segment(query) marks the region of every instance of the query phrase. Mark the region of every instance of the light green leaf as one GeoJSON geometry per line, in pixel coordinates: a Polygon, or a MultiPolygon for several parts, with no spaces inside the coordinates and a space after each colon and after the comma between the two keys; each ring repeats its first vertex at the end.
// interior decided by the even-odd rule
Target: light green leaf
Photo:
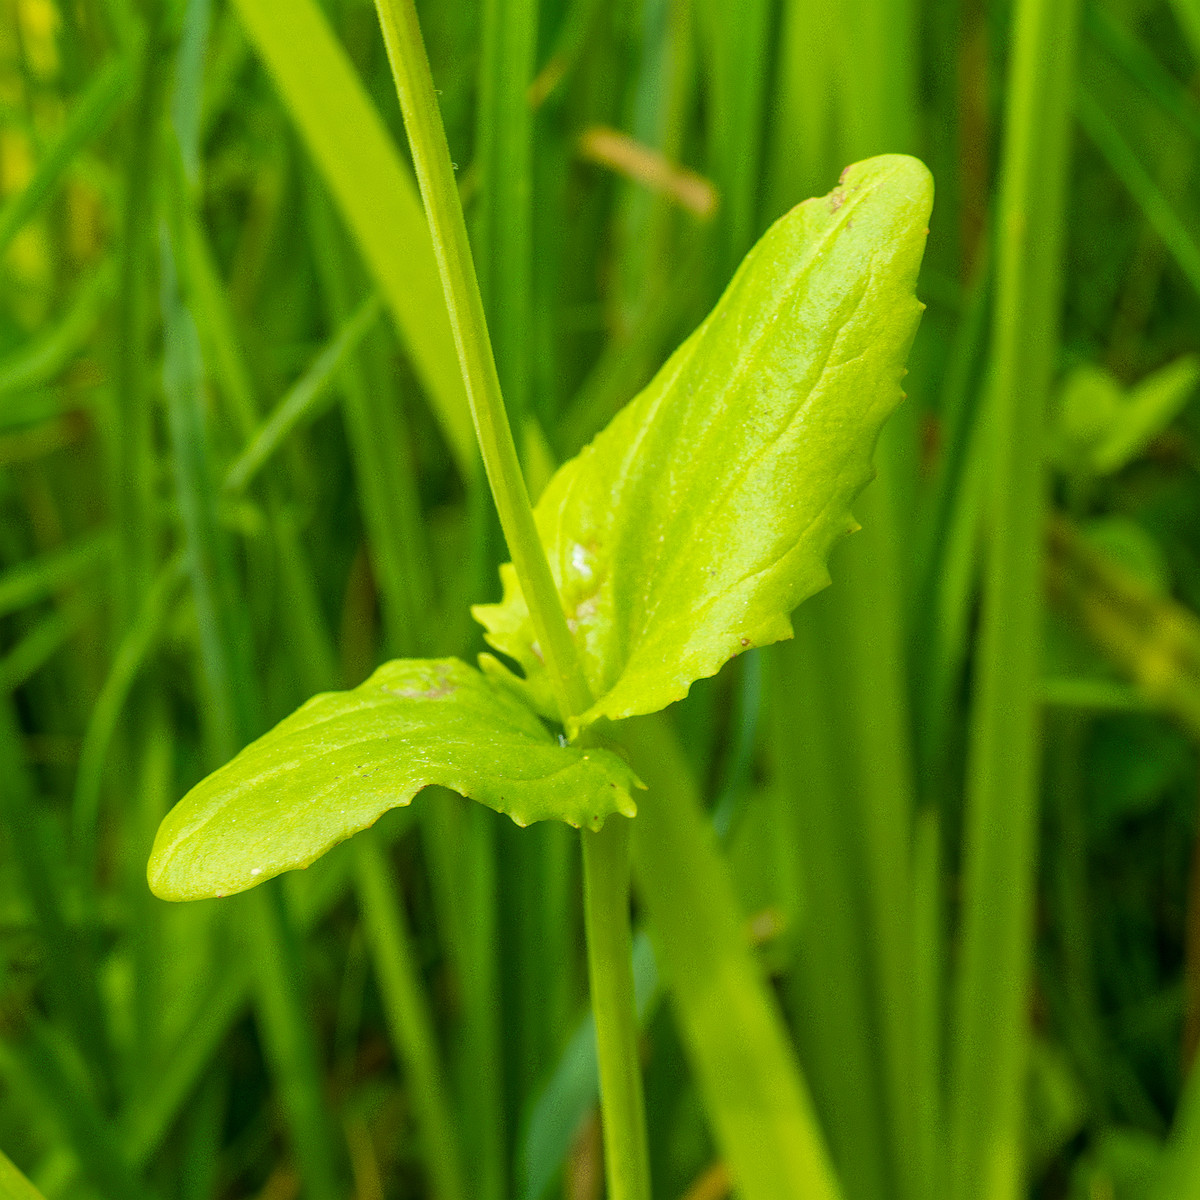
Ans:
{"type": "Polygon", "coordinates": [[[340,841],[369,826],[388,809],[408,804],[419,789],[432,784],[446,786],[510,816],[520,825],[550,818],[597,828],[614,812],[633,817],[635,776],[619,756],[604,749],[582,749],[561,745],[521,700],[457,659],[391,661],[352,691],[318,695],[189,792],[164,819],[157,835],[147,871],[151,889],[163,899],[182,900],[221,896],[244,890],[292,868],[305,867],[340,841]]]}
{"type": "MultiPolygon", "coordinates": [[[[848,506],[872,476],[871,456],[881,425],[901,398],[900,381],[922,307],[913,295],[932,201],[932,179],[923,164],[906,156],[884,156],[850,167],[830,196],[805,202],[778,221],[749,254],[715,309],[642,392],[590,446],[556,473],[535,509],[538,525],[596,701],[571,730],[603,717],[615,720],[664,708],[743,649],[791,637],[790,610],[830,581],[824,562],[834,541],[856,527],[848,506]]],[[[492,645],[522,666],[531,703],[549,713],[553,706],[525,603],[511,565],[504,566],[502,603],[474,609],[492,645]]],[[[495,676],[503,668],[485,657],[483,667],[495,676]]]]}

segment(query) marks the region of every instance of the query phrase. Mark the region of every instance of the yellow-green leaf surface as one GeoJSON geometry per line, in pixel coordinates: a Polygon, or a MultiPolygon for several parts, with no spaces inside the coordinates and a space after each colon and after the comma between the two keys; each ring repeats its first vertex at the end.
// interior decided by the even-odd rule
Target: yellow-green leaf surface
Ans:
{"type": "MultiPolygon", "coordinates": [[[[849,167],[834,192],[796,207],[775,224],[748,255],[716,307],[646,388],[591,444],[555,474],[536,508],[537,523],[596,702],[572,727],[660,710],[742,650],[791,636],[790,610],[829,582],[825,560],[834,541],[856,527],[848,506],[872,476],[871,457],[881,425],[900,400],[904,363],[923,308],[913,296],[932,203],[932,179],[923,164],[908,156],[883,156],[849,167]]],[[[523,596],[511,565],[504,566],[502,603],[474,609],[492,645],[521,665],[531,702],[544,712],[554,709],[523,596]]],[[[484,667],[495,674],[500,665],[485,658],[484,667]]]]}
{"type": "Polygon", "coordinates": [[[242,23],[268,68],[292,118],[337,203],[388,306],[463,473],[474,473],[478,457],[472,424],[428,227],[414,182],[348,58],[314,0],[234,0],[242,23]]]}
{"type": "Polygon", "coordinates": [[[446,786],[512,817],[520,825],[549,818],[597,828],[612,814],[635,815],[631,793],[638,783],[623,759],[607,750],[564,747],[518,697],[457,659],[391,661],[352,691],[318,695],[189,792],[161,823],[147,870],[151,890],[166,900],[186,900],[234,894],[292,868],[305,867],[337,843],[369,826],[389,808],[406,805],[421,788],[434,784],[446,786]]]}

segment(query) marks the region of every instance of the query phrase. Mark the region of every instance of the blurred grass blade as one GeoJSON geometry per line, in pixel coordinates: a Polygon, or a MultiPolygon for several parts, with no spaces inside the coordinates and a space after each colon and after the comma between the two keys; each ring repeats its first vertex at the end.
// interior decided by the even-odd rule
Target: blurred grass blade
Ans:
{"type": "Polygon", "coordinates": [[[1026,1077],[1039,761],[1038,696],[1041,626],[1041,554],[1045,480],[1042,453],[1044,413],[1056,359],[1072,88],[1078,0],[1019,0],[1015,10],[998,228],[997,286],[993,333],[991,520],[967,781],[961,950],[956,982],[949,1118],[947,1200],[1013,1200],[1023,1193],[1025,1130],[1022,1100],[1026,1077]]]}
{"type": "MultiPolygon", "coordinates": [[[[129,1159],[140,1166],[155,1155],[249,1002],[253,983],[252,964],[244,958],[236,960],[230,968],[207,975],[201,972],[195,984],[196,996],[190,1000],[190,1016],[170,1045],[162,1069],[149,1076],[146,1091],[133,1099],[122,1117],[129,1159]]],[[[331,870],[321,879],[306,876],[304,883],[320,885],[298,889],[296,923],[301,933],[309,933],[344,898],[349,882],[349,869],[331,870]]],[[[414,823],[411,809],[393,815],[388,836],[397,839],[414,823]]]]}
{"type": "MultiPolygon", "coordinates": [[[[218,754],[226,759],[260,727],[260,703],[245,609],[218,516],[217,489],[210,462],[203,398],[203,364],[195,321],[179,295],[174,242],[165,227],[161,232],[162,302],[165,344],[163,374],[177,492],[183,526],[211,723],[210,735],[218,754]]],[[[301,1173],[312,1200],[335,1200],[339,1195],[336,1143],[322,1093],[318,1054],[314,1035],[306,1020],[307,1004],[300,951],[282,894],[271,884],[258,889],[247,920],[256,972],[258,1012],[271,1066],[280,1088],[301,1173]]]]}
{"type": "Polygon", "coordinates": [[[0,1200],[46,1200],[43,1196],[16,1167],[4,1153],[0,1150],[0,1200]]]}
{"type": "Polygon", "coordinates": [[[743,1200],[838,1200],[842,1193],[832,1169],[820,1129],[781,1018],[751,950],[726,870],[699,810],[687,762],[661,716],[631,719],[621,726],[622,740],[649,789],[634,823],[634,867],[637,890],[645,906],[661,970],[716,1139],[743,1200]]]}
{"type": "Polygon", "coordinates": [[[1200,1069],[1193,1063],[1177,1109],[1171,1135],[1168,1141],[1160,1175],[1149,1192],[1150,1200],[1200,1200],[1200,1069]]]}
{"type": "Polygon", "coordinates": [[[164,342],[163,379],[177,495],[185,536],[187,564],[195,605],[201,655],[208,692],[207,717],[218,752],[228,757],[259,728],[257,687],[250,662],[249,632],[219,518],[202,403],[203,367],[197,329],[192,315],[181,300],[175,275],[175,258],[166,229],[161,233],[164,342]]]}
{"type": "Polygon", "coordinates": [[[97,72],[86,90],[78,99],[61,131],[45,152],[24,188],[9,198],[0,209],[0,255],[6,250],[17,233],[45,201],[70,166],[80,148],[99,132],[113,116],[125,98],[131,81],[130,65],[123,59],[113,59],[97,72]]]}
{"type": "Polygon", "coordinates": [[[377,282],[433,404],[461,472],[469,479],[478,469],[474,435],[429,234],[416,189],[376,111],[314,0],[236,0],[237,10],[275,80],[283,98],[359,246],[365,263],[377,282]]]}
{"type": "Polygon", "coordinates": [[[40,932],[52,1004],[72,1029],[78,1049],[89,1064],[99,1096],[109,1096],[114,1062],[108,1030],[96,980],[96,973],[82,938],[65,920],[58,874],[47,852],[36,798],[11,698],[0,695],[0,820],[4,823],[18,874],[40,932]]]}
{"type": "Polygon", "coordinates": [[[92,862],[100,803],[100,794],[106,754],[128,695],[170,612],[175,595],[186,574],[186,562],[183,552],[178,552],[162,570],[144,600],[141,611],[121,642],[111,667],[90,714],[80,753],[72,811],[72,822],[78,861],[85,866],[92,862]]]}
{"type": "Polygon", "coordinates": [[[1193,232],[1194,224],[1181,217],[1088,86],[1079,89],[1077,100],[1078,116],[1083,127],[1135,201],[1148,222],[1162,240],[1173,259],[1195,289],[1200,293],[1200,244],[1193,232]]]}
{"type": "Polygon", "coordinates": [[[1190,46],[1195,59],[1200,63],[1200,0],[1171,0],[1171,6],[1190,46]]]}
{"type": "Polygon", "coordinates": [[[100,1109],[78,1072],[78,1063],[61,1043],[61,1034],[52,1026],[38,1022],[28,1032],[22,1042],[0,1046],[0,1074],[12,1090],[19,1090],[38,1100],[61,1135],[74,1151],[85,1174],[101,1195],[140,1200],[153,1200],[153,1194],[141,1182],[114,1135],[115,1128],[100,1109]]]}
{"type": "MultiPolygon", "coordinates": [[[[420,618],[432,608],[434,595],[412,450],[403,412],[389,373],[382,369],[381,330],[364,341],[358,354],[348,356],[337,378],[356,482],[357,499],[368,534],[369,552],[380,596],[387,645],[392,655],[409,656],[430,652],[429,628],[420,618]]],[[[344,233],[336,226],[331,206],[319,184],[311,178],[307,190],[309,230],[329,324],[340,329],[353,319],[355,266],[344,233]]],[[[436,646],[439,652],[460,649],[454,643],[436,646]]]]}
{"type": "Polygon", "coordinates": [[[436,1200],[467,1200],[468,1193],[448,1092],[439,1059],[433,1020],[420,981],[411,938],[403,915],[401,898],[392,879],[390,863],[373,829],[354,839],[355,866],[364,923],[372,946],[380,987],[399,1056],[413,1095],[424,1156],[436,1200]]]}
{"type": "MultiPolygon", "coordinates": [[[[1200,104],[1143,43],[1128,33],[1106,8],[1092,0],[1084,8],[1085,28],[1163,110],[1168,113],[1196,140],[1200,140],[1200,104]]],[[[1200,4],[1195,9],[1200,15],[1200,4]]]]}
{"type": "MultiPolygon", "coordinates": [[[[92,333],[104,306],[110,299],[116,280],[115,264],[110,260],[106,260],[81,283],[67,310],[58,321],[17,350],[0,360],[0,397],[52,382],[92,333]]],[[[0,414],[4,414],[9,405],[4,400],[0,400],[0,414]]]]}
{"type": "Polygon", "coordinates": [[[21,686],[42,667],[66,642],[77,630],[80,623],[79,619],[70,619],[57,612],[52,612],[29,630],[0,660],[0,691],[11,692],[21,686]]]}
{"type": "MultiPolygon", "coordinates": [[[[589,1011],[574,1031],[550,1078],[532,1106],[521,1146],[519,1179],[522,1200],[543,1200],[557,1173],[566,1159],[587,1113],[599,1103],[598,1068],[594,1019],[589,1011]]],[[[639,1024],[643,1029],[662,996],[657,966],[649,937],[643,932],[635,936],[633,946],[633,966],[636,1008],[639,1024]]]]}
{"type": "Polygon", "coordinates": [[[98,534],[14,567],[0,574],[0,616],[19,611],[41,601],[62,587],[76,584],[80,578],[107,559],[111,553],[112,539],[108,534],[98,534]]]}
{"type": "Polygon", "coordinates": [[[225,490],[236,492],[244,489],[297,425],[314,417],[318,406],[349,356],[355,352],[379,314],[379,303],[375,295],[367,298],[313,361],[309,368],[289,390],[259,427],[248,444],[227,472],[224,483],[225,490]]]}
{"type": "Polygon", "coordinates": [[[763,133],[763,115],[769,72],[772,5],[765,0],[746,0],[734,6],[718,0],[697,0],[698,27],[706,39],[711,108],[708,114],[709,173],[721,199],[720,220],[721,256],[717,264],[716,279],[721,284],[731,277],[759,230],[758,195],[763,133]]]}
{"type": "Polygon", "coordinates": [[[530,403],[533,199],[532,194],[533,112],[527,95],[534,71],[538,29],[538,3],[534,0],[484,0],[475,159],[480,173],[480,191],[474,214],[472,249],[506,407],[513,430],[522,431],[530,403]]]}
{"type": "Polygon", "coordinates": [[[796,615],[796,638],[773,654],[772,763],[785,800],[777,835],[791,850],[798,891],[795,957],[783,990],[796,1029],[799,1053],[846,1195],[856,1200],[889,1200],[884,1094],[878,1039],[863,1035],[871,1026],[871,940],[858,902],[862,879],[857,781],[843,751],[842,720],[846,711],[844,627],[830,620],[837,597],[832,591],[807,603],[796,615]]]}
{"type": "Polygon", "coordinates": [[[211,0],[187,0],[184,10],[179,47],[175,57],[174,86],[170,104],[171,120],[179,147],[183,170],[190,185],[194,186],[198,179],[201,147],[200,135],[204,68],[212,6],[211,0]]]}

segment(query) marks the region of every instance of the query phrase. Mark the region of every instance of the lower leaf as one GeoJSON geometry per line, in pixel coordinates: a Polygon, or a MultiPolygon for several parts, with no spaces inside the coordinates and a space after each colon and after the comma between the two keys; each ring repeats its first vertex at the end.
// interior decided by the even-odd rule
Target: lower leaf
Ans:
{"type": "Polygon", "coordinates": [[[457,659],[391,661],[362,684],[351,691],[318,695],[191,790],[162,821],[148,865],[151,891],[165,900],[215,898],[242,891],[290,869],[307,866],[339,842],[374,823],[388,809],[408,804],[419,790],[433,784],[445,786],[509,816],[520,826],[549,818],[598,829],[610,814],[636,815],[631,793],[640,784],[626,762],[609,750],[564,746],[517,696],[457,659]]]}

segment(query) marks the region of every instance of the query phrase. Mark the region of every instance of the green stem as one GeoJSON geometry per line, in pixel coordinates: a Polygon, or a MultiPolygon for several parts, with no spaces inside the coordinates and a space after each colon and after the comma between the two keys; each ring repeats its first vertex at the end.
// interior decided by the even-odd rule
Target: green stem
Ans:
{"type": "Polygon", "coordinates": [[[598,832],[583,832],[584,906],[600,1083],[604,1109],[604,1143],[609,1200],[636,1200],[650,1195],[650,1177],[642,1089],[639,1075],[627,1067],[638,1062],[631,937],[628,915],[630,876],[630,823],[613,819],[598,832]]]}
{"type": "MultiPolygon", "coordinates": [[[[536,525],[504,405],[452,164],[413,0],[375,0],[429,223],[461,368],[487,476],[507,542],[564,723],[585,711],[593,702],[536,525]]],[[[612,829],[598,835],[583,834],[585,867],[591,862],[588,896],[595,887],[602,904],[589,899],[588,944],[598,938],[604,946],[589,951],[598,1040],[603,1047],[602,1098],[611,1193],[625,1200],[648,1200],[649,1189],[640,1070],[633,1041],[633,991],[629,975],[628,834],[612,829]]]]}
{"type": "Polygon", "coordinates": [[[514,566],[525,597],[563,719],[582,713],[590,706],[591,697],[535,523],[503,401],[452,164],[413,0],[377,0],[376,5],[409,139],[417,178],[427,213],[460,364],[485,469],[514,566]]]}

